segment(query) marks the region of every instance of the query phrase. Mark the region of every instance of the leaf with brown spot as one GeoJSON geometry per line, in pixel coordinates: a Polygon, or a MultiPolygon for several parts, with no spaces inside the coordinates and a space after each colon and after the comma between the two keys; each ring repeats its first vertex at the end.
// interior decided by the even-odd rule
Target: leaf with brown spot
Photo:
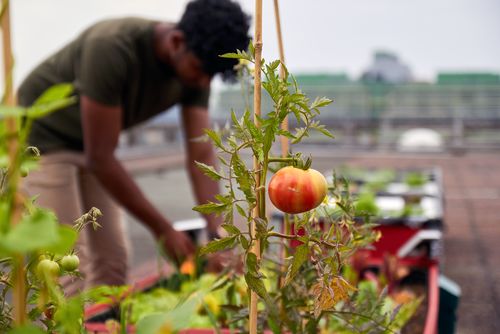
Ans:
{"type": "Polygon", "coordinates": [[[356,288],[351,285],[341,277],[334,277],[328,285],[323,281],[316,283],[312,288],[312,293],[314,297],[314,315],[317,319],[321,315],[322,311],[332,309],[337,303],[341,301],[348,300],[350,291],[356,291],[356,288]]]}

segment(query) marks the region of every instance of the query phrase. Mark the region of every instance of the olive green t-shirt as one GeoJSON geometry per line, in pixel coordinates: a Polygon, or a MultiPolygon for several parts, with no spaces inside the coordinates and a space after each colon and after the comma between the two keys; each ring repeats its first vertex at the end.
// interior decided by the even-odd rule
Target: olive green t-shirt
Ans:
{"type": "MultiPolygon", "coordinates": [[[[66,82],[74,84],[77,95],[85,95],[100,103],[111,106],[121,105],[123,112],[123,128],[127,129],[156,115],[176,104],[207,107],[209,94],[209,90],[184,86],[176,76],[174,70],[167,64],[160,61],[154,54],[153,37],[155,21],[136,18],[126,18],[102,21],[90,27],[74,40],[46,60],[31,72],[21,85],[18,92],[19,103],[24,106],[31,105],[41,93],[54,84],[66,82]]],[[[78,104],[49,115],[34,122],[29,141],[43,152],[68,149],[83,152],[83,135],[80,108],[78,104]]]]}

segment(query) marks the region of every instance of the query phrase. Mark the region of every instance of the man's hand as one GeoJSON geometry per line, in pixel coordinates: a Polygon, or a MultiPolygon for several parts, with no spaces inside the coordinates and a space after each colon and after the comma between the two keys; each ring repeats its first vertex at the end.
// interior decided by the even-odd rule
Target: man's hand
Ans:
{"type": "Polygon", "coordinates": [[[169,226],[156,236],[168,256],[172,259],[178,264],[182,263],[183,259],[187,258],[195,253],[195,245],[186,233],[177,231],[170,226],[169,226]]]}

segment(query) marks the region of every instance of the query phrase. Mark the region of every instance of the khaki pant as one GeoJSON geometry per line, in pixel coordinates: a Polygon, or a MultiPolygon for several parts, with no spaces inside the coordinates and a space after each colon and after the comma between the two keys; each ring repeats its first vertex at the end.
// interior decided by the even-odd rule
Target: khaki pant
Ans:
{"type": "Polygon", "coordinates": [[[30,173],[25,182],[26,188],[30,195],[40,195],[36,202],[40,206],[54,210],[61,223],[71,225],[74,221],[93,207],[100,209],[103,215],[97,221],[103,226],[95,231],[89,225],[82,231],[76,246],[77,252],[81,262],[80,271],[83,275],[83,279],[63,279],[61,283],[68,295],[72,295],[86,288],[104,284],[109,285],[119,285],[126,284],[127,277],[128,244],[123,227],[121,210],[108,193],[104,190],[95,176],[83,167],[84,154],[69,152],[57,152],[42,156],[39,170],[30,173]]]}

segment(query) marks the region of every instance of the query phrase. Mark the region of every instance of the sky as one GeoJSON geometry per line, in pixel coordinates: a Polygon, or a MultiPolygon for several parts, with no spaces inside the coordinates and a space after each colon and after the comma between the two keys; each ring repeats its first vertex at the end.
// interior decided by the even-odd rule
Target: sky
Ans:
{"type": "MultiPolygon", "coordinates": [[[[433,80],[438,71],[486,71],[500,73],[500,0],[495,0],[281,0],[280,5],[286,62],[291,72],[345,72],[354,79],[371,63],[374,50],[385,50],[395,52],[405,64],[409,65],[416,80],[433,80]]],[[[73,38],[88,25],[103,18],[126,16],[141,16],[170,21],[175,21],[180,17],[187,1],[183,0],[13,0],[11,7],[12,41],[16,64],[14,75],[16,85],[41,61],[73,38]]],[[[278,58],[273,1],[264,0],[263,29],[264,57],[269,60],[278,58]]],[[[237,0],[250,15],[254,12],[254,0],[237,0]]]]}

